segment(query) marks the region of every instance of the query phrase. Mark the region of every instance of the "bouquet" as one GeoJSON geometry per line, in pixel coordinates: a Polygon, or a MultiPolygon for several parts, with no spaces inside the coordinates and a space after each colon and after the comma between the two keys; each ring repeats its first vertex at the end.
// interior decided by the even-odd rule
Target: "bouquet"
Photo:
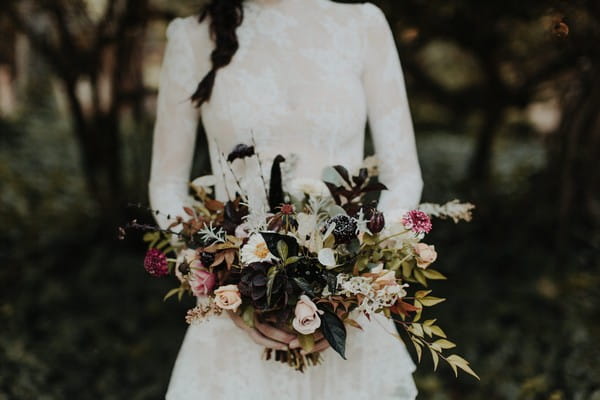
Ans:
{"type": "MultiPolygon", "coordinates": [[[[424,347],[430,351],[436,369],[440,359],[446,361],[457,375],[458,368],[476,377],[468,362],[456,354],[446,355],[446,351],[455,347],[434,319],[423,319],[424,310],[443,301],[427,289],[429,280],[444,280],[444,275],[431,267],[437,257],[435,247],[422,241],[432,229],[431,217],[470,220],[473,206],[455,201],[443,205],[423,204],[418,208],[399,213],[399,218],[388,220],[377,208],[377,193],[387,189],[377,178],[377,167],[361,168],[355,176],[342,166],[334,166],[324,170],[324,181],[305,179],[282,182],[281,164],[285,159],[278,155],[273,162],[269,183],[261,176],[268,205],[263,208],[252,208],[238,181],[236,194],[225,202],[217,201],[212,194],[215,177],[203,177],[191,183],[195,203],[181,211],[184,216],[168,217],[173,222],[167,229],[131,222],[126,228],[145,230],[144,240],[150,245],[143,264],[146,271],[157,278],[174,274],[179,284],[165,295],[165,299],[190,293],[198,299],[197,306],[187,312],[186,321],[191,324],[225,312],[236,312],[251,328],[257,320],[297,334],[303,349],[285,351],[265,349],[265,358],[283,362],[300,371],[321,361],[321,353],[313,351],[316,335],[324,337],[334,351],[344,358],[348,329],[362,329],[356,317],[363,314],[368,320],[378,313],[392,319],[414,346],[420,362],[424,347]]],[[[257,157],[253,146],[240,144],[226,157],[229,166],[241,159],[257,157]]]]}

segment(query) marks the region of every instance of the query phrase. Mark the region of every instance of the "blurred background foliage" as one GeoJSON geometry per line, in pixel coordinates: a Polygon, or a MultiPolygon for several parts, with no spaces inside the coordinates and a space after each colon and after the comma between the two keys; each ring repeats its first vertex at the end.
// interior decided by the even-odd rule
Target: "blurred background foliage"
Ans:
{"type": "MultiPolygon", "coordinates": [[[[600,2],[588,0],[493,1],[455,0],[374,0],[386,13],[396,37],[407,82],[425,181],[424,201],[443,202],[457,197],[478,204],[473,223],[456,227],[450,222],[437,222],[433,237],[441,256],[439,267],[451,280],[433,288],[449,301],[437,307],[441,323],[482,378],[480,384],[465,376],[456,381],[447,367],[434,374],[427,358],[416,375],[422,399],[600,399],[600,177],[597,169],[600,155],[600,2]]],[[[0,276],[0,399],[161,399],[185,329],[183,318],[187,304],[163,303],[159,299],[170,283],[148,279],[141,268],[143,249],[136,240],[117,242],[115,228],[133,216],[149,220],[149,216],[125,206],[131,202],[145,203],[155,99],[166,25],[173,17],[197,13],[202,2],[191,0],[4,0],[0,9],[0,276]]],[[[206,155],[199,139],[196,174],[206,169],[206,155]]]]}

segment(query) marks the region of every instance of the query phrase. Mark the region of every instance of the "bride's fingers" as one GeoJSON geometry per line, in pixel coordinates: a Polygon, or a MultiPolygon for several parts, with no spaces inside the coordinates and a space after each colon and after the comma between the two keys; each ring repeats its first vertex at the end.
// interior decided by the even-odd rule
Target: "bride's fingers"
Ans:
{"type": "Polygon", "coordinates": [[[255,342],[260,345],[273,349],[278,350],[287,350],[288,346],[285,344],[268,338],[262,335],[258,330],[254,329],[249,329],[248,333],[253,340],[255,342]]]}
{"type": "Polygon", "coordinates": [[[255,322],[255,328],[266,337],[277,341],[288,344],[297,338],[297,336],[293,334],[284,331],[276,328],[270,325],[262,323],[257,320],[255,322]]]}
{"type": "Polygon", "coordinates": [[[240,316],[233,312],[227,311],[229,316],[237,327],[245,331],[251,338],[254,342],[265,347],[278,350],[287,350],[288,348],[286,344],[270,339],[264,336],[257,330],[248,326],[240,316]]]}

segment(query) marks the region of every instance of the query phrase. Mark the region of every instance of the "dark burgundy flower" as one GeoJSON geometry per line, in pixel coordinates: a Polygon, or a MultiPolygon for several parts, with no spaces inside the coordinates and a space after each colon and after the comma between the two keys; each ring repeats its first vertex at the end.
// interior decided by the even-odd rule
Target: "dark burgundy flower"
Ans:
{"type": "Polygon", "coordinates": [[[368,229],[372,232],[370,233],[376,234],[382,231],[385,226],[385,221],[384,214],[379,211],[375,210],[372,215],[368,223],[367,224],[368,229]]]}
{"type": "Polygon", "coordinates": [[[425,213],[419,210],[411,210],[404,215],[402,219],[402,223],[406,228],[411,230],[416,233],[428,233],[432,230],[432,225],[430,217],[425,213]]]}
{"type": "Polygon", "coordinates": [[[259,262],[255,263],[251,263],[242,270],[239,286],[240,292],[243,296],[251,299],[254,307],[259,310],[275,309],[285,305],[287,286],[287,276],[283,273],[279,273],[276,277],[273,284],[271,296],[271,304],[269,305],[267,297],[267,286],[268,280],[267,273],[272,264],[259,262]]]}
{"type": "Polygon", "coordinates": [[[144,267],[147,272],[151,275],[156,277],[160,277],[168,275],[168,264],[166,255],[161,251],[157,249],[153,248],[147,251],[144,261],[144,267]]]}
{"type": "Polygon", "coordinates": [[[335,226],[332,233],[335,238],[336,243],[340,244],[343,243],[348,243],[357,236],[357,225],[356,221],[352,218],[346,215],[341,214],[331,218],[328,222],[328,226],[335,222],[335,226]]]}

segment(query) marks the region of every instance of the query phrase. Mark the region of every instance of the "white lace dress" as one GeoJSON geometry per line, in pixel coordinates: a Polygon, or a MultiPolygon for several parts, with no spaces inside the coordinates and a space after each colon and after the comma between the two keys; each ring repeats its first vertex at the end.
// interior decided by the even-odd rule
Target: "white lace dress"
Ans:
{"type": "MultiPolygon", "coordinates": [[[[403,75],[391,31],[382,11],[372,4],[340,4],[325,0],[246,0],[244,4],[244,20],[237,32],[241,46],[230,64],[218,72],[211,101],[196,110],[189,100],[198,83],[210,68],[209,56],[213,48],[206,21],[200,24],[195,17],[173,20],[167,31],[168,43],[162,69],[149,189],[152,207],[170,215],[181,215],[181,207],[188,202],[187,189],[194,151],[196,127],[200,118],[207,133],[213,174],[229,181],[232,175],[223,165],[221,153],[228,153],[235,144],[255,142],[267,176],[271,160],[278,154],[295,161],[291,175],[319,179],[324,166],[340,164],[356,170],[362,162],[365,125],[368,118],[379,163],[380,179],[392,189],[383,193],[379,208],[389,213],[414,206],[419,202],[422,183],[403,75]]],[[[404,346],[397,338],[392,323],[386,319],[363,324],[364,331],[348,327],[347,362],[330,349],[324,353],[322,365],[309,368],[303,375],[279,363],[260,360],[263,348],[256,344],[227,317],[223,316],[189,327],[174,368],[166,399],[172,400],[227,399],[415,399],[417,393],[412,376],[415,367],[404,346]]],[[[257,187],[257,163],[237,162],[234,169],[248,192],[257,187]]],[[[216,193],[221,200],[226,198],[224,184],[218,184],[216,193]]],[[[168,223],[159,216],[158,221],[163,227],[168,223]]]]}

